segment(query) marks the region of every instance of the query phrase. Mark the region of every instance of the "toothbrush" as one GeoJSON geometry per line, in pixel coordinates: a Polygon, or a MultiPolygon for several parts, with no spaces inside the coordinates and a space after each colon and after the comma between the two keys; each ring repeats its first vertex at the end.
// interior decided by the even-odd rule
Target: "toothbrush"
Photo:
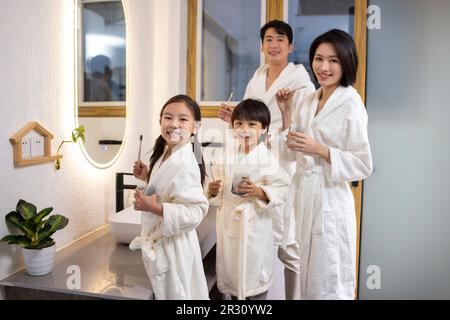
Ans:
{"type": "Polygon", "coordinates": [[[140,139],[139,148],[138,157],[138,161],[142,160],[141,159],[141,150],[143,135],[140,135],[139,141],[140,139]]]}
{"type": "Polygon", "coordinates": [[[308,86],[304,85],[303,86],[296,88],[290,91],[293,92],[294,92],[298,90],[303,89],[307,87],[308,86]]]}
{"type": "MultiPolygon", "coordinates": [[[[209,162],[209,164],[210,170],[212,179],[214,180],[212,181],[216,181],[213,174],[213,163],[211,159],[209,162]]],[[[215,149],[214,147],[211,154],[211,158],[215,160],[215,149]]],[[[214,142],[215,138],[216,137],[212,137],[211,141],[214,142]]]]}
{"type": "Polygon", "coordinates": [[[230,102],[233,97],[234,93],[232,92],[231,92],[229,97],[227,101],[228,102],[230,102]]]}
{"type": "Polygon", "coordinates": [[[213,164],[211,160],[210,160],[209,164],[211,175],[213,181],[216,181],[213,174],[213,169],[212,168],[213,164]]]}

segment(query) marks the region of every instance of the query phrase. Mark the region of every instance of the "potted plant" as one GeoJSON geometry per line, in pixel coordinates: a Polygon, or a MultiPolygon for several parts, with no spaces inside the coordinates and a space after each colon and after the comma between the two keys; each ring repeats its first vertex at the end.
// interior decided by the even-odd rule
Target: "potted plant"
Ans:
{"type": "Polygon", "coordinates": [[[52,271],[55,252],[55,242],[51,237],[56,231],[64,228],[69,222],[68,218],[58,214],[51,216],[44,220],[51,212],[54,209],[50,207],[37,212],[36,206],[21,199],[17,204],[16,209],[5,216],[5,221],[17,227],[22,233],[22,235],[9,235],[4,237],[0,240],[12,244],[21,245],[26,269],[28,274],[35,276],[48,274],[52,271]]]}

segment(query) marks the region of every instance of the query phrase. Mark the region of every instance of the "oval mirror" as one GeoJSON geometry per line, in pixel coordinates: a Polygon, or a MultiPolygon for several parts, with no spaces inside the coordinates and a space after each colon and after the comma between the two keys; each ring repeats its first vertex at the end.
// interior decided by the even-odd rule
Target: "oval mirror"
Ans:
{"type": "Polygon", "coordinates": [[[77,49],[76,60],[77,70],[76,93],[76,108],[77,126],[81,125],[85,127],[86,142],[82,147],[84,153],[89,161],[97,167],[104,168],[110,166],[118,157],[122,149],[125,131],[127,110],[126,105],[127,80],[126,63],[126,18],[124,5],[121,0],[77,0],[77,49]]]}

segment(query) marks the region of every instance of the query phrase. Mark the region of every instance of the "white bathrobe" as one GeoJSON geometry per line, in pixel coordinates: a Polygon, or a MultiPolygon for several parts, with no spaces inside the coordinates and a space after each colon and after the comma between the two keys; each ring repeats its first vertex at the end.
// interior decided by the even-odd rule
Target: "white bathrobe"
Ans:
{"type": "Polygon", "coordinates": [[[273,155],[264,144],[260,144],[238,162],[236,148],[227,148],[225,164],[221,167],[222,185],[221,192],[215,197],[210,199],[210,204],[220,206],[217,211],[216,229],[217,233],[217,256],[216,267],[218,288],[222,293],[236,296],[240,299],[260,294],[268,290],[272,282],[273,256],[273,237],[271,209],[282,204],[286,199],[290,178],[273,155]],[[255,198],[243,198],[230,192],[234,173],[241,173],[246,175],[265,192],[270,201],[268,203],[255,198]]]}
{"type": "Polygon", "coordinates": [[[163,218],[150,212],[142,212],[142,229],[140,237],[135,238],[130,245],[130,249],[135,250],[141,248],[143,259],[156,299],[160,300],[197,299],[209,299],[208,291],[196,229],[208,211],[208,201],[204,194],[200,179],[200,171],[192,150],[191,142],[181,146],[176,146],[168,159],[161,165],[162,157],[157,161],[152,171],[146,194],[156,192],[163,207],[163,218]]]}
{"type": "Polygon", "coordinates": [[[252,98],[262,100],[269,108],[271,115],[271,129],[275,129],[277,130],[282,127],[282,117],[276,101],[276,93],[281,89],[289,88],[291,89],[295,89],[305,85],[307,87],[296,92],[294,96],[294,106],[303,100],[304,97],[315,91],[315,87],[311,81],[309,75],[303,65],[294,65],[293,63],[289,63],[283,70],[276,80],[272,84],[266,92],[266,85],[267,73],[269,66],[268,64],[264,65],[257,69],[248,84],[244,95],[244,99],[252,98]]]}
{"type": "MultiPolygon", "coordinates": [[[[367,130],[367,114],[361,98],[354,88],[340,86],[333,93],[317,116],[315,116],[321,89],[307,97],[294,116],[294,122],[305,128],[306,134],[330,150],[331,164],[316,156],[307,156],[290,150],[284,145],[284,156],[297,161],[297,168],[291,184],[285,214],[285,221],[289,220],[290,206],[294,207],[296,223],[296,237],[300,246],[300,259],[301,293],[302,299],[353,299],[356,281],[355,277],[356,257],[356,221],[354,201],[349,182],[364,179],[372,173],[372,160],[367,130]]],[[[284,246],[288,238],[285,234],[284,246]]]]}

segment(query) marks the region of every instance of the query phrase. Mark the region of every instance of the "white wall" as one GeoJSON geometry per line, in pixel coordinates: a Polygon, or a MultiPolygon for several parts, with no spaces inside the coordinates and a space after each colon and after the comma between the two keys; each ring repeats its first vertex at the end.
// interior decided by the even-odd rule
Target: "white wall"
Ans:
{"type": "MultiPolygon", "coordinates": [[[[97,169],[88,163],[77,144],[64,144],[61,170],[56,172],[52,163],[17,168],[13,166],[12,148],[8,138],[30,121],[36,120],[56,136],[51,145],[54,153],[62,138],[68,138],[75,125],[73,100],[74,71],[73,66],[73,0],[1,0],[0,5],[0,42],[2,46],[0,53],[0,155],[0,238],[10,232],[4,222],[4,216],[15,208],[16,203],[21,198],[36,204],[38,209],[50,206],[54,207],[54,212],[67,216],[71,220],[64,230],[56,232],[55,239],[59,248],[107,223],[107,216],[115,211],[114,178],[117,171],[130,171],[138,151],[138,136],[144,134],[143,150],[150,150],[154,138],[159,129],[158,118],[160,107],[172,95],[184,90],[184,77],[185,42],[178,39],[186,19],[182,14],[183,0],[124,0],[128,18],[129,89],[128,94],[129,114],[124,148],[118,161],[109,169],[97,169]]],[[[19,250],[15,247],[0,244],[0,278],[19,269],[22,264],[19,250]]]]}
{"type": "Polygon", "coordinates": [[[450,2],[446,0],[436,0],[429,2],[418,0],[371,0],[370,4],[381,8],[382,30],[369,30],[368,39],[367,108],[369,116],[369,134],[374,162],[374,173],[364,184],[361,244],[360,299],[450,299],[450,238],[448,229],[450,224],[450,201],[448,187],[450,176],[447,165],[450,161],[450,127],[448,123],[450,115],[448,98],[450,65],[447,60],[450,49],[448,34],[450,27],[450,2]],[[380,280],[380,288],[373,287],[377,275],[380,280]],[[373,266],[379,267],[380,273],[372,271],[373,266]]]}

